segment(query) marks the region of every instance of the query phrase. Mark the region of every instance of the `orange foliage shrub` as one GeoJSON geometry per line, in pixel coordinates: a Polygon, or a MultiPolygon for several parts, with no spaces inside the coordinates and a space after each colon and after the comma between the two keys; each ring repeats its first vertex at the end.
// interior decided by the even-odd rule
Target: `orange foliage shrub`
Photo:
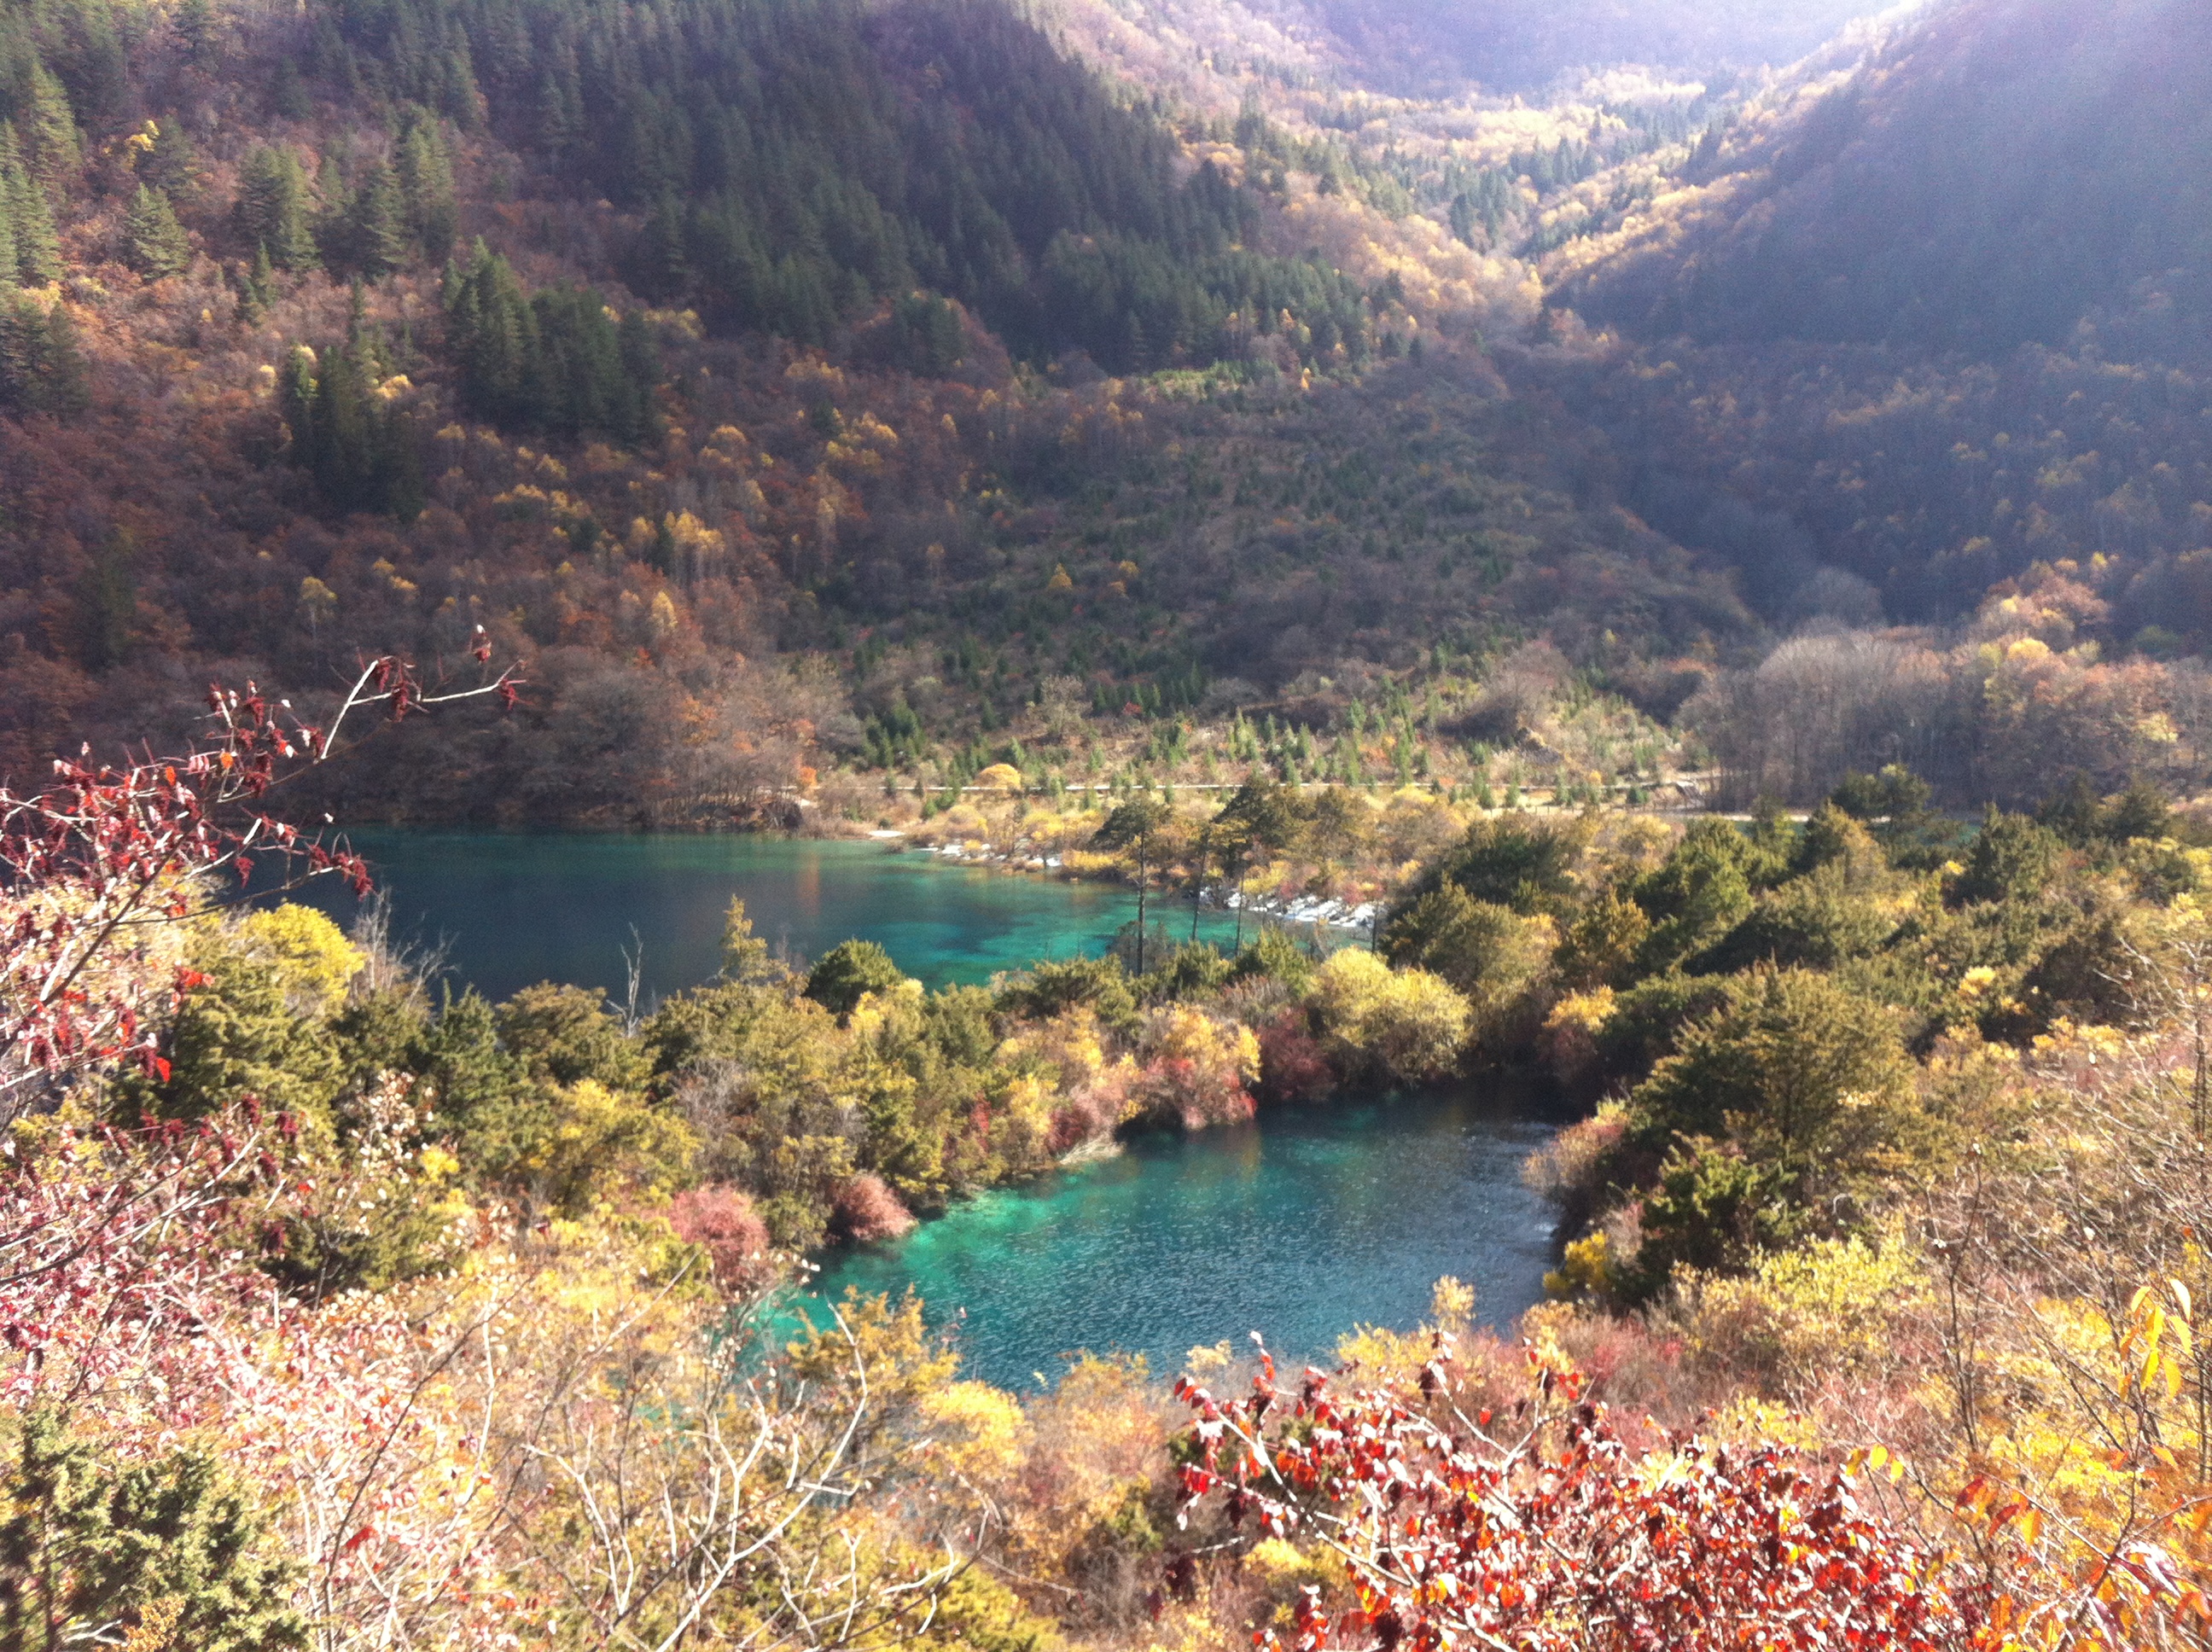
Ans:
{"type": "Polygon", "coordinates": [[[762,1283],[770,1270],[770,1235],[746,1194],[727,1186],[711,1186],[678,1193],[672,1204],[670,1222],[681,1239],[706,1249],[714,1280],[726,1290],[741,1291],[762,1283]]]}
{"type": "Polygon", "coordinates": [[[855,1244],[873,1243],[901,1236],[915,1226],[915,1218],[890,1188],[876,1175],[863,1172],[852,1177],[838,1193],[833,1208],[830,1230],[836,1236],[855,1244]]]}

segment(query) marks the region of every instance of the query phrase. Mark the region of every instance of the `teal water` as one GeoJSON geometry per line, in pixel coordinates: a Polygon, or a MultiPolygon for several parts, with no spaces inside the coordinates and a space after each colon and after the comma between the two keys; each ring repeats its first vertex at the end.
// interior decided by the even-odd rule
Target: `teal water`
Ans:
{"type": "MultiPolygon", "coordinates": [[[[877,843],[724,835],[502,835],[362,830],[349,835],[391,902],[395,935],[445,947],[452,975],[496,1000],[543,980],[619,991],[626,979],[623,950],[641,943],[646,992],[660,997],[702,983],[717,972],[724,911],[733,895],[744,898],[757,936],[805,961],[856,936],[880,942],[908,974],[932,987],[977,983],[1036,959],[1098,954],[1137,911],[1133,891],[955,865],[877,843]]],[[[350,895],[322,879],[303,897],[345,921],[355,907],[350,895]]],[[[1188,935],[1189,909],[1153,902],[1176,937],[1188,935]]],[[[1228,921],[1209,915],[1200,933],[1227,939],[1228,921]]]]}
{"type": "MultiPolygon", "coordinates": [[[[1361,1322],[1407,1329],[1424,1317],[1435,1280],[1449,1273],[1476,1287],[1478,1316],[1503,1327],[1537,1298],[1550,1256],[1551,1212],[1520,1184],[1519,1164],[1556,1124],[1507,1098],[1467,1095],[1273,1112],[1257,1127],[1135,1141],[1119,1157],[962,1204],[890,1247],[827,1258],[820,1292],[919,1291],[934,1322],[952,1331],[971,1375],[1018,1388],[1056,1377],[1074,1350],[1143,1353],[1161,1373],[1179,1368],[1189,1349],[1228,1339],[1242,1352],[1255,1329],[1284,1357],[1326,1360],[1338,1337],[1361,1322]]],[[[723,914],[732,895],[744,897],[761,937],[805,959],[854,936],[881,942],[908,972],[932,985],[979,981],[1037,958],[1099,952],[1136,909],[1130,892],[960,866],[866,843],[736,837],[509,835],[364,831],[354,837],[392,903],[394,932],[445,947],[451,974],[497,999],[543,979],[617,989],[635,927],[647,993],[661,996],[708,980],[716,970],[723,914]]],[[[352,914],[351,897],[325,883],[310,897],[343,920],[352,914]]],[[[1188,910],[1161,914],[1184,935],[1188,910]]]]}
{"type": "Polygon", "coordinates": [[[1557,1124],[1516,1105],[1465,1096],[1278,1111],[1254,1127],[1135,1141],[1118,1157],[1058,1175],[1035,1188],[994,1191],[957,1207],[893,1244],[831,1259],[816,1285],[816,1297],[916,1289],[933,1324],[951,1329],[969,1375],[1017,1389],[1056,1382],[1073,1351],[1139,1352],[1159,1375],[1180,1370],[1189,1349],[1229,1339],[1241,1355],[1256,1330],[1281,1359],[1328,1361],[1340,1336],[1361,1323],[1408,1330],[1425,1318],[1435,1280],[1449,1274],[1475,1287],[1477,1318],[1503,1328],[1542,1296],[1541,1275],[1551,1264],[1552,1211],[1521,1184],[1519,1164],[1557,1124]]]}

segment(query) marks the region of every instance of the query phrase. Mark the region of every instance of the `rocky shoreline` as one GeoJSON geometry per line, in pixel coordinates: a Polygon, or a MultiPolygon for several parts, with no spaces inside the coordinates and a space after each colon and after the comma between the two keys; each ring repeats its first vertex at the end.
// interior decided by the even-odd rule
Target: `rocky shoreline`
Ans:
{"type": "MultiPolygon", "coordinates": [[[[1375,902],[1350,903],[1338,900],[1310,896],[1287,901],[1276,897],[1251,897],[1237,892],[1222,897],[1216,890],[1201,892],[1200,905],[1213,911],[1229,913],[1239,911],[1279,922],[1363,932],[1371,930],[1381,914],[1375,902]]],[[[913,843],[904,832],[879,829],[867,834],[871,839],[899,847],[899,852],[917,853],[957,865],[981,866],[1036,876],[1056,876],[1073,881],[1092,881],[1069,869],[1060,855],[1039,855],[972,848],[960,844],[927,845],[913,843]]]]}

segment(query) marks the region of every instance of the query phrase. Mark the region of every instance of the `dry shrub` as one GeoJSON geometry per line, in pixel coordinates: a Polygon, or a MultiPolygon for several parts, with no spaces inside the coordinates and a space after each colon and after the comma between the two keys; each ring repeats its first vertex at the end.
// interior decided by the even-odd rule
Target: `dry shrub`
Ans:
{"type": "Polygon", "coordinates": [[[1048,1149],[1056,1157],[1066,1154],[1085,1143],[1106,1139],[1118,1126],[1127,1109],[1127,1077],[1117,1070],[1108,1070],[1099,1079],[1076,1090],[1054,1111],[1048,1139],[1048,1149]]]}
{"type": "Polygon", "coordinates": [[[1060,1598],[1062,1622],[1085,1628],[1129,1628],[1144,1620],[1149,1594],[1158,1587],[1165,1540],[1173,1530],[1174,1487],[1167,1444],[1173,1418],[1162,1389],[1141,1358],[1100,1358],[1085,1354],[1073,1362],[1052,1392],[1026,1403],[1033,1444],[1019,1472],[1003,1488],[1012,1558],[1027,1575],[1044,1581],[1060,1598]]]}
{"type": "Polygon", "coordinates": [[[1617,1102],[1607,1102],[1595,1114],[1561,1131],[1523,1163],[1523,1183],[1560,1208],[1564,1223],[1579,1228],[1596,1209],[1610,1177],[1614,1157],[1626,1137],[1628,1121],[1626,1108],[1617,1102]]]}
{"type": "Polygon", "coordinates": [[[1636,1315],[1619,1315],[1560,1303],[1545,1303],[1528,1311],[1520,1327],[1525,1338],[1557,1347],[1590,1381],[1592,1395],[1610,1406],[1625,1431],[1641,1440],[1645,1430],[1630,1425],[1630,1419],[1650,1418],[1662,1427],[1686,1427],[1730,1396],[1729,1388],[1705,1370],[1686,1361],[1680,1336],[1636,1315]]]}
{"type": "Polygon", "coordinates": [[[869,1244],[899,1237],[915,1226],[915,1218],[891,1189],[877,1175],[863,1172],[850,1178],[841,1188],[834,1203],[830,1227],[832,1236],[853,1244],[869,1244]]]}
{"type": "Polygon", "coordinates": [[[1324,1096],[1334,1087],[1335,1077],[1323,1050],[1310,1031],[1304,1011],[1290,1008],[1261,1028],[1257,1035],[1261,1057],[1260,1096],[1269,1102],[1310,1102],[1324,1096]]]}
{"type": "Polygon", "coordinates": [[[1547,641],[1525,644],[1498,664],[1485,681],[1480,698],[1455,726],[1455,732],[1501,744],[1511,744],[1523,738],[1542,723],[1573,673],[1571,663],[1547,641]]]}
{"type": "Polygon", "coordinates": [[[714,1280],[726,1290],[740,1292],[759,1285],[773,1268],[770,1234],[745,1193],[729,1186],[710,1186],[676,1194],[670,1213],[671,1224],[681,1239],[706,1249],[714,1280]]]}

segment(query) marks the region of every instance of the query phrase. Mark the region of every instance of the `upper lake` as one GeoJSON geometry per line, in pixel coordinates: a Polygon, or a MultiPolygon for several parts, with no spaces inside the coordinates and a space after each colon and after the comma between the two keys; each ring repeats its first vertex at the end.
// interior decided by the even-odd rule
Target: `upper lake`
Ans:
{"type": "MultiPolygon", "coordinates": [[[[700,984],[715,975],[725,912],[732,897],[743,897],[758,937],[805,961],[854,937],[881,943],[907,973],[931,987],[980,983],[1036,960],[1099,954],[1137,911],[1134,891],[962,865],[877,843],[728,835],[506,835],[374,830],[349,835],[391,902],[394,936],[444,948],[452,975],[497,1000],[543,980],[617,991],[625,982],[624,950],[641,945],[646,993],[662,996],[700,984]]],[[[356,908],[351,895],[327,878],[308,884],[304,898],[346,922],[356,908]]],[[[1151,909],[1178,938],[1188,934],[1189,907],[1157,899],[1151,909]]],[[[1230,920],[1208,914],[1200,932],[1228,939],[1230,920]]]]}

